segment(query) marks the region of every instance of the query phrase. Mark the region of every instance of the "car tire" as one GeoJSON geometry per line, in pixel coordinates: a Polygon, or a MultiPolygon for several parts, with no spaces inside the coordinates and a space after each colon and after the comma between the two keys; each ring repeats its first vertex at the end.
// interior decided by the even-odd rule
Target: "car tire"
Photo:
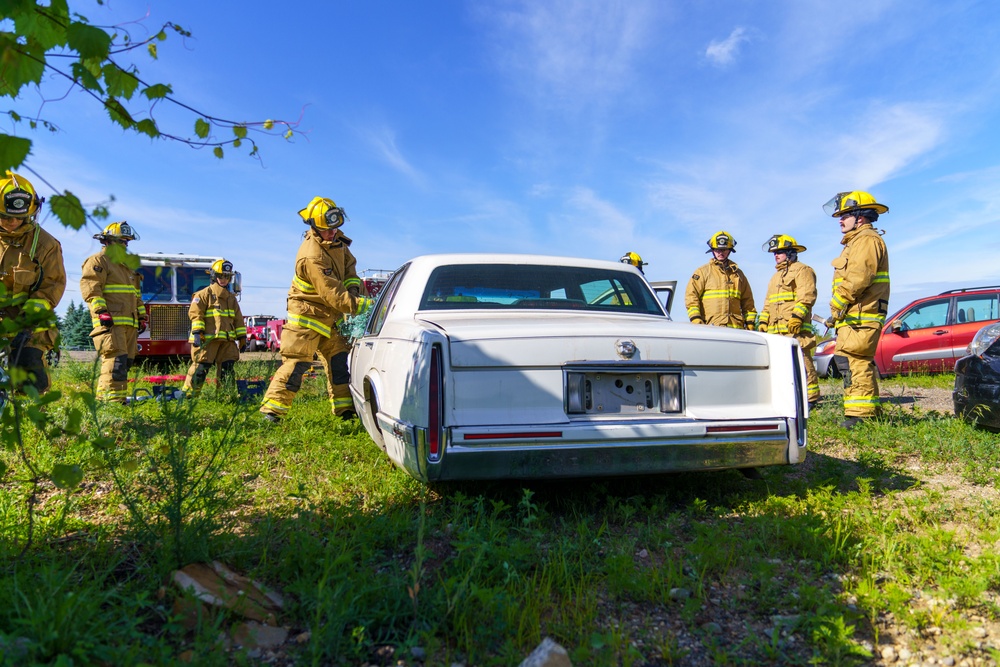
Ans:
{"type": "Polygon", "coordinates": [[[828,365],[825,377],[829,379],[836,379],[841,377],[840,373],[835,363],[832,359],[829,365],[828,365]]]}

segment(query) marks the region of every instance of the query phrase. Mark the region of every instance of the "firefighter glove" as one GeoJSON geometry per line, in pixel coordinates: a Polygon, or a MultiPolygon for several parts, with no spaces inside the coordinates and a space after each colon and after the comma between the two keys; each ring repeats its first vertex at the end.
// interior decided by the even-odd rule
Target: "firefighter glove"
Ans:
{"type": "Polygon", "coordinates": [[[745,322],[745,326],[744,327],[746,330],[753,331],[756,329],[756,323],[753,321],[749,320],[745,322]]]}
{"type": "Polygon", "coordinates": [[[101,327],[110,328],[113,326],[113,318],[111,314],[106,311],[98,313],[98,319],[101,327]]]}
{"type": "Polygon", "coordinates": [[[247,338],[242,336],[237,339],[237,343],[240,350],[242,350],[246,348],[247,344],[247,338]]]}
{"type": "Polygon", "coordinates": [[[761,332],[766,333],[768,328],[767,323],[763,322],[760,322],[757,327],[757,331],[761,332]]]}
{"type": "Polygon", "coordinates": [[[835,317],[831,315],[831,316],[827,318],[824,322],[824,324],[828,329],[834,327],[837,321],[835,317]]]}
{"type": "Polygon", "coordinates": [[[141,334],[146,331],[147,327],[147,321],[144,319],[140,319],[138,323],[138,333],[141,334]]]}
{"type": "Polygon", "coordinates": [[[793,335],[796,335],[800,333],[802,326],[802,320],[799,318],[793,315],[789,320],[787,327],[788,332],[793,335]]]}
{"type": "Polygon", "coordinates": [[[351,286],[347,288],[348,291],[352,297],[357,298],[360,296],[360,291],[359,286],[355,285],[351,285],[351,286]]]}
{"type": "Polygon", "coordinates": [[[691,323],[694,324],[705,324],[705,320],[701,317],[700,316],[697,316],[690,318],[691,323]]]}
{"type": "Polygon", "coordinates": [[[200,347],[202,343],[202,332],[198,331],[199,332],[193,332],[192,337],[192,343],[194,347],[200,347]]]}

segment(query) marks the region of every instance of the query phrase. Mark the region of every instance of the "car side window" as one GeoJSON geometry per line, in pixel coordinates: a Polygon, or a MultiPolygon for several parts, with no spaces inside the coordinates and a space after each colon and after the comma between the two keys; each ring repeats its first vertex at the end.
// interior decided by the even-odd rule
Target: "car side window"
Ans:
{"type": "Polygon", "coordinates": [[[1000,319],[1000,312],[998,312],[998,293],[991,294],[960,296],[956,298],[956,323],[971,323],[988,321],[1000,319]]]}
{"type": "Polygon", "coordinates": [[[946,298],[927,302],[915,307],[903,315],[899,320],[904,330],[911,330],[946,326],[948,322],[948,314],[950,299],[946,298]]]}
{"type": "Polygon", "coordinates": [[[374,310],[365,331],[365,335],[377,335],[380,331],[384,323],[401,280],[409,265],[408,263],[393,273],[388,282],[379,292],[374,306],[374,310]]]}

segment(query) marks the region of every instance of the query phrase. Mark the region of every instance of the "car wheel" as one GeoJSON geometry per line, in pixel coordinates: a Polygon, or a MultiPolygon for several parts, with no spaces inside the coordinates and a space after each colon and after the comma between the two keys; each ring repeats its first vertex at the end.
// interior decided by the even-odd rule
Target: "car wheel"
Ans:
{"type": "Polygon", "coordinates": [[[831,360],[827,368],[825,377],[829,379],[835,379],[841,377],[840,373],[837,367],[835,361],[831,360]]]}

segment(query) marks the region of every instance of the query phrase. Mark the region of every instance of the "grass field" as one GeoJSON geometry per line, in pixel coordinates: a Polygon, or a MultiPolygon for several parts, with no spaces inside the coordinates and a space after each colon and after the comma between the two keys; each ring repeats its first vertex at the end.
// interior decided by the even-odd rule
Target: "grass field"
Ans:
{"type": "MultiPolygon", "coordinates": [[[[143,401],[130,406],[92,405],[92,365],[68,360],[54,370],[54,386],[64,394],[39,413],[45,430],[23,421],[20,445],[0,451],[6,471],[0,482],[0,652],[4,665],[271,664],[334,665],[516,665],[546,636],[564,646],[574,665],[838,665],[871,664],[996,665],[1000,652],[1000,436],[976,430],[946,414],[894,403],[883,420],[849,432],[839,428],[838,383],[823,381],[824,402],[810,421],[810,452],[803,466],[762,468],[762,479],[749,479],[735,471],[614,479],[452,485],[427,489],[392,466],[357,424],[331,418],[322,376],[307,381],[286,422],[274,427],[259,420],[256,403],[235,403],[209,386],[197,401],[143,401]],[[288,630],[287,641],[267,649],[241,647],[223,638],[237,620],[234,613],[201,613],[168,579],[183,564],[216,560],[282,593],[285,603],[277,623],[288,630]]],[[[948,388],[954,376],[906,378],[907,387],[948,388]]],[[[267,377],[271,368],[260,361],[240,364],[240,377],[267,377]]]]}

